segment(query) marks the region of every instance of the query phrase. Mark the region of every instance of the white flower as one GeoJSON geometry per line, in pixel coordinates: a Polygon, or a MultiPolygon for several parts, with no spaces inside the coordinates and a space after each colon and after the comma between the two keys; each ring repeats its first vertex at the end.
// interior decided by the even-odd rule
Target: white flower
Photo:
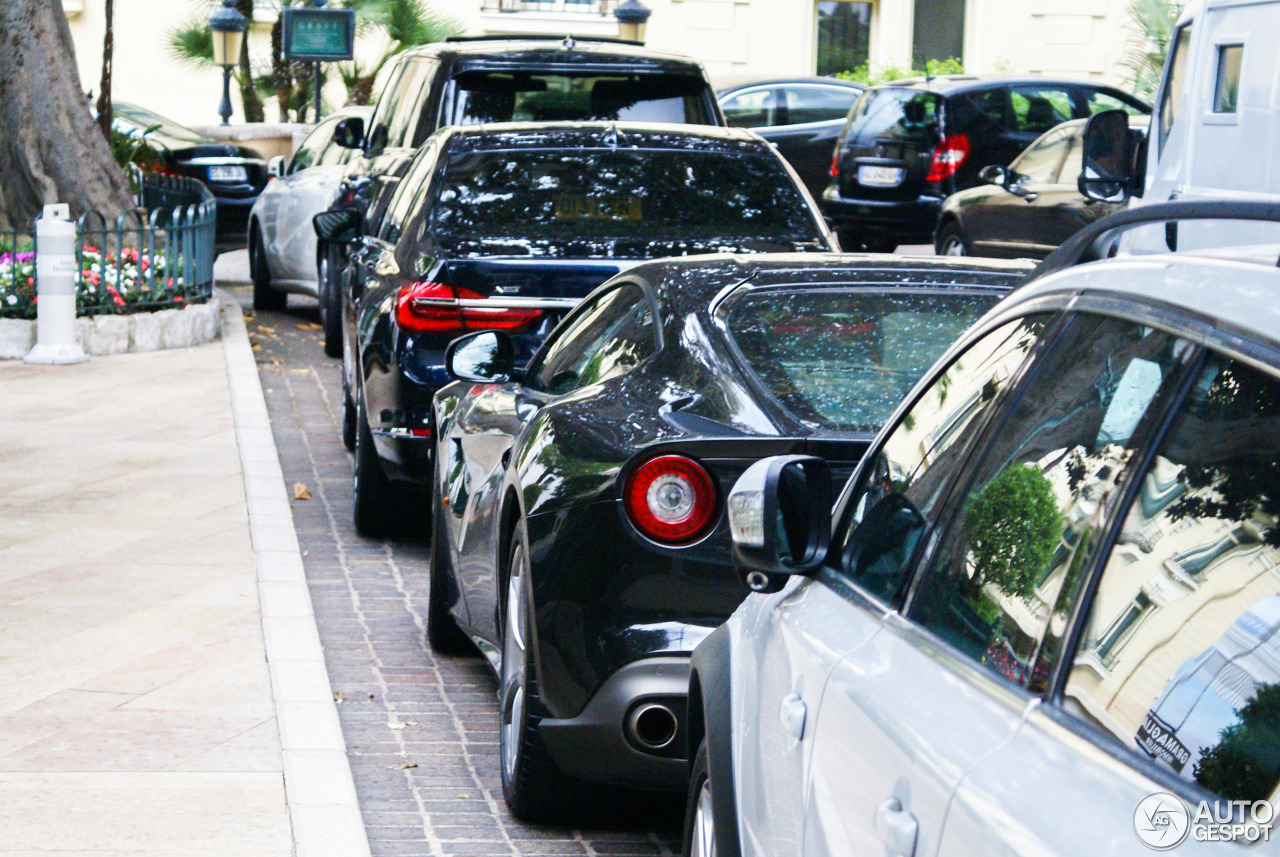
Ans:
{"type": "Polygon", "coordinates": [[[17,296],[13,294],[9,294],[7,297],[7,303],[11,306],[16,305],[17,301],[17,296]]]}

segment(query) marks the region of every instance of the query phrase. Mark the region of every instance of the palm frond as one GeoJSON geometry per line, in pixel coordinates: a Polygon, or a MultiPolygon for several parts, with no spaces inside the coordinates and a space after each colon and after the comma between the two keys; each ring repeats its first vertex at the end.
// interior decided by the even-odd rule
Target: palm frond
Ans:
{"type": "Polygon", "coordinates": [[[212,33],[206,20],[194,17],[170,30],[166,35],[166,39],[170,56],[182,64],[198,67],[212,66],[214,60],[212,33]]]}
{"type": "Polygon", "coordinates": [[[1121,64],[1130,74],[1128,82],[1135,94],[1149,98],[1153,96],[1159,84],[1170,41],[1178,18],[1184,5],[1176,0],[1131,0],[1126,10],[1129,20],[1127,27],[1130,31],[1130,38],[1121,64]]]}

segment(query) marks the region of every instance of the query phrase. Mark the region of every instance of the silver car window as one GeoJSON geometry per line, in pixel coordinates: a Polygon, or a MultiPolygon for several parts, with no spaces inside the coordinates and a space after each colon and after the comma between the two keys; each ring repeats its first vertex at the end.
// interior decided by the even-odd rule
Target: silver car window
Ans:
{"type": "Polygon", "coordinates": [[[1063,703],[1067,710],[1111,736],[1132,753],[1231,801],[1256,801],[1270,798],[1280,780],[1280,479],[1280,379],[1223,357],[1210,357],[1186,403],[1147,469],[1100,579],[1066,683],[1063,703]]]}

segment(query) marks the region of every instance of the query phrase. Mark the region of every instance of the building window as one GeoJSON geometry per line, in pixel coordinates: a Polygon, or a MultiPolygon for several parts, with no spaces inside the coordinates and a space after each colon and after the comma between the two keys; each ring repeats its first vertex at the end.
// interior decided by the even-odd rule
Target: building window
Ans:
{"type": "Polygon", "coordinates": [[[928,60],[964,59],[964,27],[966,8],[965,0],[916,0],[914,9],[913,52],[912,60],[916,68],[923,69],[928,60]]]}
{"type": "Polygon", "coordinates": [[[818,31],[817,75],[830,75],[844,71],[850,71],[868,62],[869,55],[871,4],[866,2],[848,2],[844,0],[819,0],[817,5],[818,31]]]}

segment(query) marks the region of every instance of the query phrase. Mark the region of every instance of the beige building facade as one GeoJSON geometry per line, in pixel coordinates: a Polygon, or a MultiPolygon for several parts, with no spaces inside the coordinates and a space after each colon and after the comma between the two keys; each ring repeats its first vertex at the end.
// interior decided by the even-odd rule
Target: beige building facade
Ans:
{"type": "MultiPolygon", "coordinates": [[[[1122,84],[1126,75],[1120,64],[1129,36],[1124,0],[843,0],[643,0],[651,11],[646,36],[648,46],[683,53],[702,60],[717,85],[773,76],[830,73],[867,61],[874,67],[904,67],[923,56],[959,56],[968,71],[1061,76],[1122,84]]],[[[168,51],[168,33],[202,13],[202,4],[177,0],[115,0],[114,98],[140,104],[188,125],[217,124],[222,75],[216,68],[195,68],[178,62],[168,51]]],[[[616,36],[619,30],[613,12],[619,0],[435,0],[434,8],[456,19],[471,34],[574,32],[581,35],[616,36]]],[[[98,88],[104,27],[103,0],[63,0],[77,51],[77,61],[86,93],[98,88]]],[[[278,12],[261,0],[249,36],[251,55],[265,60],[269,53],[270,28],[278,12]]],[[[325,103],[334,108],[346,100],[340,82],[325,88],[325,103]]],[[[375,39],[358,44],[358,56],[375,57],[385,47],[375,39]]],[[[274,104],[267,103],[267,120],[276,121],[274,104]]]]}

